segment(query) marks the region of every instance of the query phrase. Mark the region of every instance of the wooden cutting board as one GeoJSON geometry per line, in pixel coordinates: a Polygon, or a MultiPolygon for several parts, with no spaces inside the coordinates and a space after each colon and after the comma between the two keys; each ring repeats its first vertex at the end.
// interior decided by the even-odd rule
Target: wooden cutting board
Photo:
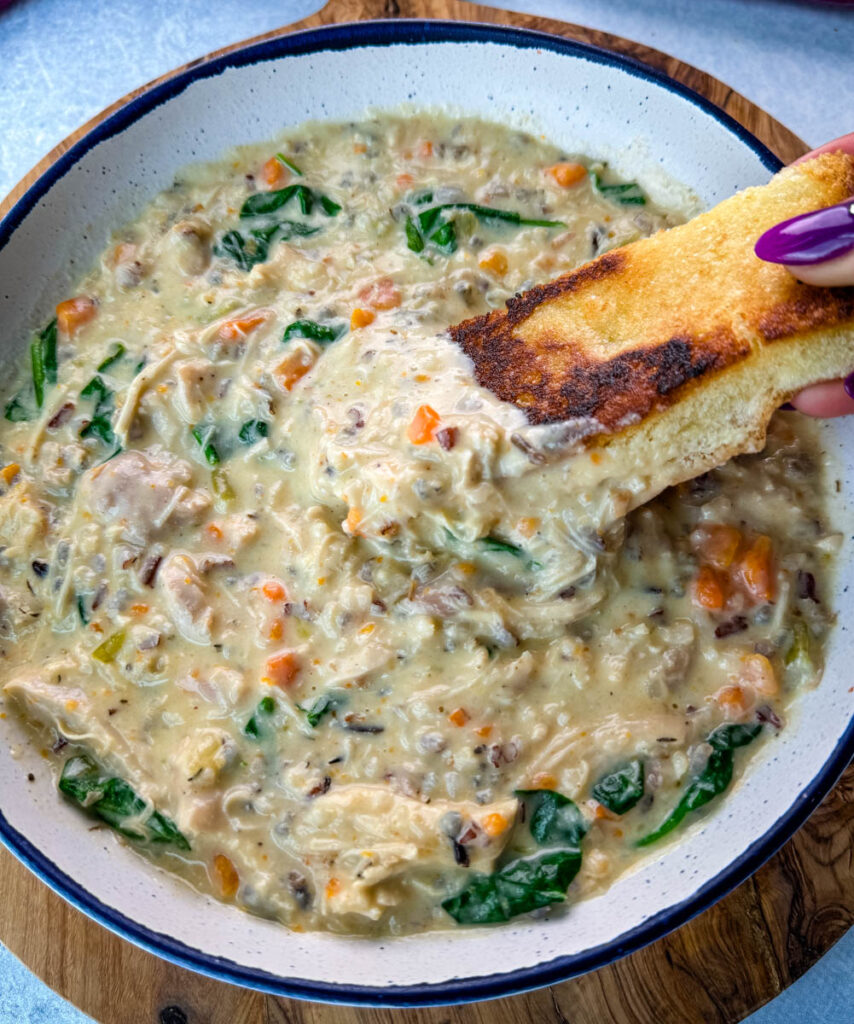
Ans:
{"type": "MultiPolygon", "coordinates": [[[[482,1004],[425,1010],[349,1009],[280,999],[219,983],[168,964],[109,933],[58,898],[5,851],[0,852],[0,939],[51,987],[103,1024],[480,1024],[683,1024],[690,1022],[733,1024],[779,993],[805,972],[854,922],[854,873],[850,870],[854,829],[854,768],[849,768],[836,788],[799,833],[753,877],[718,904],[670,936],[599,972],[526,995],[482,1004]]],[[[308,27],[373,18],[426,17],[509,24],[549,32],[601,46],[642,60],[710,98],[764,142],[786,162],[806,151],[803,143],[764,111],[707,74],[662,53],[616,36],[543,18],[500,11],[457,0],[332,0],[317,14],[261,39],[308,27]]],[[[0,205],[0,216],[50,163],[92,125],[124,103],[127,97],[61,143],[0,205]]]]}

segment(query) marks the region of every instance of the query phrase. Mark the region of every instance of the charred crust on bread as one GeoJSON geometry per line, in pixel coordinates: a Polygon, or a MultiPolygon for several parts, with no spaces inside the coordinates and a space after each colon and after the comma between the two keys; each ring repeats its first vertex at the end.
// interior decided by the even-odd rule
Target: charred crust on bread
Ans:
{"type": "MultiPolygon", "coordinates": [[[[450,327],[450,336],[472,360],[477,381],[500,398],[522,409],[531,425],[590,418],[600,426],[599,440],[673,408],[696,389],[704,389],[723,371],[768,359],[777,342],[794,342],[789,360],[801,359],[785,387],[784,395],[823,377],[819,372],[831,334],[849,348],[854,368],[854,288],[819,289],[797,282],[784,267],[762,263],[752,250],[758,236],[774,224],[799,213],[845,200],[854,190],[854,156],[829,153],[780,172],[768,185],[744,191],[690,222],[607,253],[572,272],[507,300],[507,308],[450,327]]],[[[780,396],[779,390],[768,398],[768,416],[780,396]]]]}
{"type": "Polygon", "coordinates": [[[760,317],[757,326],[764,341],[772,342],[789,338],[801,332],[839,325],[854,320],[854,288],[843,288],[823,289],[798,283],[794,297],[773,306],[760,317]]]}
{"type": "Polygon", "coordinates": [[[662,343],[622,352],[604,362],[591,359],[569,339],[538,338],[538,348],[542,350],[558,346],[569,351],[571,358],[565,376],[557,377],[549,372],[548,366],[522,340],[514,338],[511,331],[502,330],[479,336],[479,355],[476,359],[464,334],[452,335],[474,361],[478,382],[501,398],[523,408],[530,423],[539,424],[577,418],[593,418],[609,431],[666,407],[685,385],[749,356],[749,345],[739,342],[731,332],[723,328],[703,339],[684,334],[673,335],[662,343]]]}

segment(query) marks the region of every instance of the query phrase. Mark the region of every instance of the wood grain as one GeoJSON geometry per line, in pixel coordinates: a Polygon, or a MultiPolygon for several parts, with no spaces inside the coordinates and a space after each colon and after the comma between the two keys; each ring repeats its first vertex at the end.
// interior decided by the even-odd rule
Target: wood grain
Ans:
{"type": "MultiPolygon", "coordinates": [[[[773,997],[808,969],[854,922],[854,874],[850,860],[854,835],[854,769],[849,768],[836,788],[799,833],[749,881],[680,930],[628,958],[592,974],[523,996],[466,1006],[411,1011],[331,1007],[279,999],[215,982],[171,965],[126,943],[92,922],[58,898],[7,853],[0,852],[0,940],[55,989],[103,1024],[531,1024],[694,1024],[733,1024],[773,997]]],[[[639,59],[702,93],[760,138],[786,162],[806,151],[802,142],[770,116],[714,78],[663,53],[608,34],[539,17],[499,11],[456,0],[333,0],[315,15],[261,39],[304,28],[376,17],[427,17],[510,24],[579,39],[639,59]]],[[[91,127],[125,102],[128,96],[74,133],[34,168],[0,206],[1,217],[39,175],[91,127]]]]}

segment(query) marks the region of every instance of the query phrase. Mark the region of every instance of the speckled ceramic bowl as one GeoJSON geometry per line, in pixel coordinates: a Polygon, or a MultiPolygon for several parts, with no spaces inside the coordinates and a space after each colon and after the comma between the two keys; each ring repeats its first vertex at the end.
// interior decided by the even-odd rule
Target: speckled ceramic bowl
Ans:
{"type": "MultiPolygon", "coordinates": [[[[446,105],[545,134],[562,145],[603,159],[656,194],[662,170],[692,188],[705,206],[768,178],[779,163],[760,143],[699,96],[638,64],[573,42],[520,30],[451,23],[377,22],[311,31],[248,47],[199,65],[144,93],[95,127],[50,167],[0,223],[0,340],[8,357],[103,247],[108,232],[136,214],[189,161],[214,159],[234,143],[263,140],[304,119],[356,117],[372,106],[446,105]]],[[[803,697],[787,728],[754,759],[746,778],[717,810],[597,898],[579,904],[549,921],[519,920],[507,926],[375,941],[293,932],[197,894],[98,831],[57,798],[46,764],[10,717],[0,723],[0,835],[11,850],[66,899],[119,934],[170,960],[221,979],[289,996],[356,1003],[421,1005],[487,998],[548,984],[608,963],[675,928],[743,880],[804,822],[854,753],[849,685],[854,648],[846,623],[852,616],[852,595],[841,578],[834,600],[840,615],[823,683],[803,697]]],[[[837,521],[850,520],[854,473],[847,472],[843,449],[854,452],[854,418],[825,426],[826,447],[840,458],[837,521]]],[[[846,535],[841,566],[851,565],[851,537],[846,535]]]]}

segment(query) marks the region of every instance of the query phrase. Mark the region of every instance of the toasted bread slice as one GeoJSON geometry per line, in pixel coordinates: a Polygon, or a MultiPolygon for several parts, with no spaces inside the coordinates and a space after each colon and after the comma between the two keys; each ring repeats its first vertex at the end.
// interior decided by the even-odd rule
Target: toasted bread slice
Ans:
{"type": "Polygon", "coordinates": [[[464,322],[450,329],[451,336],[473,360],[478,381],[501,398],[520,407],[533,425],[577,420],[589,425],[581,433],[585,447],[611,448],[623,465],[658,463],[645,496],[718,465],[739,452],[760,450],[772,412],[795,392],[812,383],[844,375],[854,370],[854,288],[819,289],[797,282],[783,267],[762,262],[753,253],[754,242],[772,225],[798,214],[840,202],[854,193],[854,156],[833,152],[781,171],[766,186],[747,189],[685,224],[609,252],[573,272],[508,301],[506,310],[464,322]]]}

